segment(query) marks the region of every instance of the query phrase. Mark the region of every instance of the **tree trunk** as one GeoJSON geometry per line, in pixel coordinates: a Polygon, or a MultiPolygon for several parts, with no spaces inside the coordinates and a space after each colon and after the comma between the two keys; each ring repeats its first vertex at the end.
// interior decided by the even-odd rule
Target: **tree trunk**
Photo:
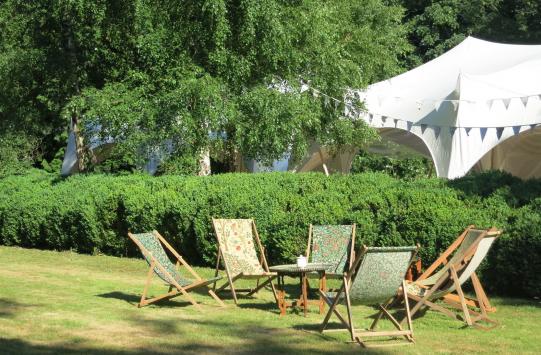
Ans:
{"type": "Polygon", "coordinates": [[[202,151],[199,159],[199,163],[200,169],[199,168],[198,176],[207,176],[211,174],[210,156],[210,152],[208,148],[202,151]]]}

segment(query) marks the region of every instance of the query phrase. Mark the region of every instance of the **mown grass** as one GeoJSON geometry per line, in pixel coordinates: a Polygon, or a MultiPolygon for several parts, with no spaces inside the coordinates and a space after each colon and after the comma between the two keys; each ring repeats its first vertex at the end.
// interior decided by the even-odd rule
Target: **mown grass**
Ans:
{"type": "MultiPolygon", "coordinates": [[[[290,311],[281,318],[269,291],[264,290],[255,298],[242,298],[240,307],[235,307],[231,299],[224,297],[227,304],[225,309],[219,308],[210,297],[196,293],[196,299],[202,303],[204,311],[200,312],[180,298],[140,309],[136,306],[143,288],[147,267],[144,260],[83,255],[67,252],[42,251],[0,246],[0,354],[66,354],[101,353],[105,354],[182,353],[241,353],[284,353],[339,354],[362,350],[357,345],[346,343],[347,335],[334,333],[322,335],[317,330],[323,318],[314,306],[306,319],[301,312],[290,311]]],[[[416,345],[387,349],[375,351],[381,353],[538,353],[540,343],[541,305],[539,301],[501,298],[492,298],[498,310],[493,316],[501,323],[500,327],[489,332],[463,328],[461,323],[430,311],[414,322],[416,345]]],[[[364,307],[356,307],[354,315],[360,325],[368,323],[375,310],[364,307]]],[[[151,289],[151,295],[167,289],[156,280],[151,289]]],[[[196,268],[203,275],[210,276],[213,270],[205,268],[196,268]]],[[[297,280],[290,278],[292,292],[297,280]]]]}

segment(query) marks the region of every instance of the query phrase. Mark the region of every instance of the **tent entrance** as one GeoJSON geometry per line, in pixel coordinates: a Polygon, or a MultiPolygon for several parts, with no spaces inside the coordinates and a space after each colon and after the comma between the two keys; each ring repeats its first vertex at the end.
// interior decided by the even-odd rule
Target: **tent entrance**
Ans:
{"type": "Polygon", "coordinates": [[[535,178],[541,178],[541,126],[532,130],[528,130],[511,137],[499,144],[483,156],[472,168],[473,171],[502,170],[524,179],[535,178]]]}

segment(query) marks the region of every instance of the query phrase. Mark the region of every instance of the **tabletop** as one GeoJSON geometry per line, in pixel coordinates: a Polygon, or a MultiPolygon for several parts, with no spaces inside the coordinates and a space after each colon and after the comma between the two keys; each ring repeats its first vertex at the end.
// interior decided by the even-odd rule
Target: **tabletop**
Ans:
{"type": "Polygon", "coordinates": [[[290,264],[273,266],[268,269],[272,272],[287,273],[299,273],[306,272],[325,271],[334,264],[328,263],[309,263],[304,267],[300,267],[296,264],[290,264]]]}

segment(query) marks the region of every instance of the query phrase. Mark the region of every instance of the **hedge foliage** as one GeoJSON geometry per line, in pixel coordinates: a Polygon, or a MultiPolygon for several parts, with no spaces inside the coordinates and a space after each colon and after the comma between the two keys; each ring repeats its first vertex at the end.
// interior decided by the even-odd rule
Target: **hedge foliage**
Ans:
{"type": "Polygon", "coordinates": [[[142,231],[157,229],[194,264],[212,265],[215,260],[216,245],[211,226],[211,217],[235,218],[254,217],[271,263],[290,262],[305,249],[309,224],[340,224],[357,223],[357,243],[372,246],[421,244],[422,248],[420,253],[425,265],[435,259],[469,223],[484,227],[495,226],[504,230],[504,234],[493,248],[481,272],[487,288],[493,292],[523,296],[541,296],[541,182],[534,180],[525,182],[502,173],[490,173],[470,176],[458,180],[422,179],[410,181],[398,180],[383,174],[372,173],[325,177],[321,174],[270,173],[266,174],[227,174],[208,177],[192,177],[172,176],[154,177],[139,175],[120,176],[102,175],[74,176],[65,180],[43,173],[33,173],[25,176],[14,176],[0,179],[0,244],[47,249],[70,249],[84,253],[102,253],[121,256],[139,255],[126,236],[127,231],[142,231]]]}

